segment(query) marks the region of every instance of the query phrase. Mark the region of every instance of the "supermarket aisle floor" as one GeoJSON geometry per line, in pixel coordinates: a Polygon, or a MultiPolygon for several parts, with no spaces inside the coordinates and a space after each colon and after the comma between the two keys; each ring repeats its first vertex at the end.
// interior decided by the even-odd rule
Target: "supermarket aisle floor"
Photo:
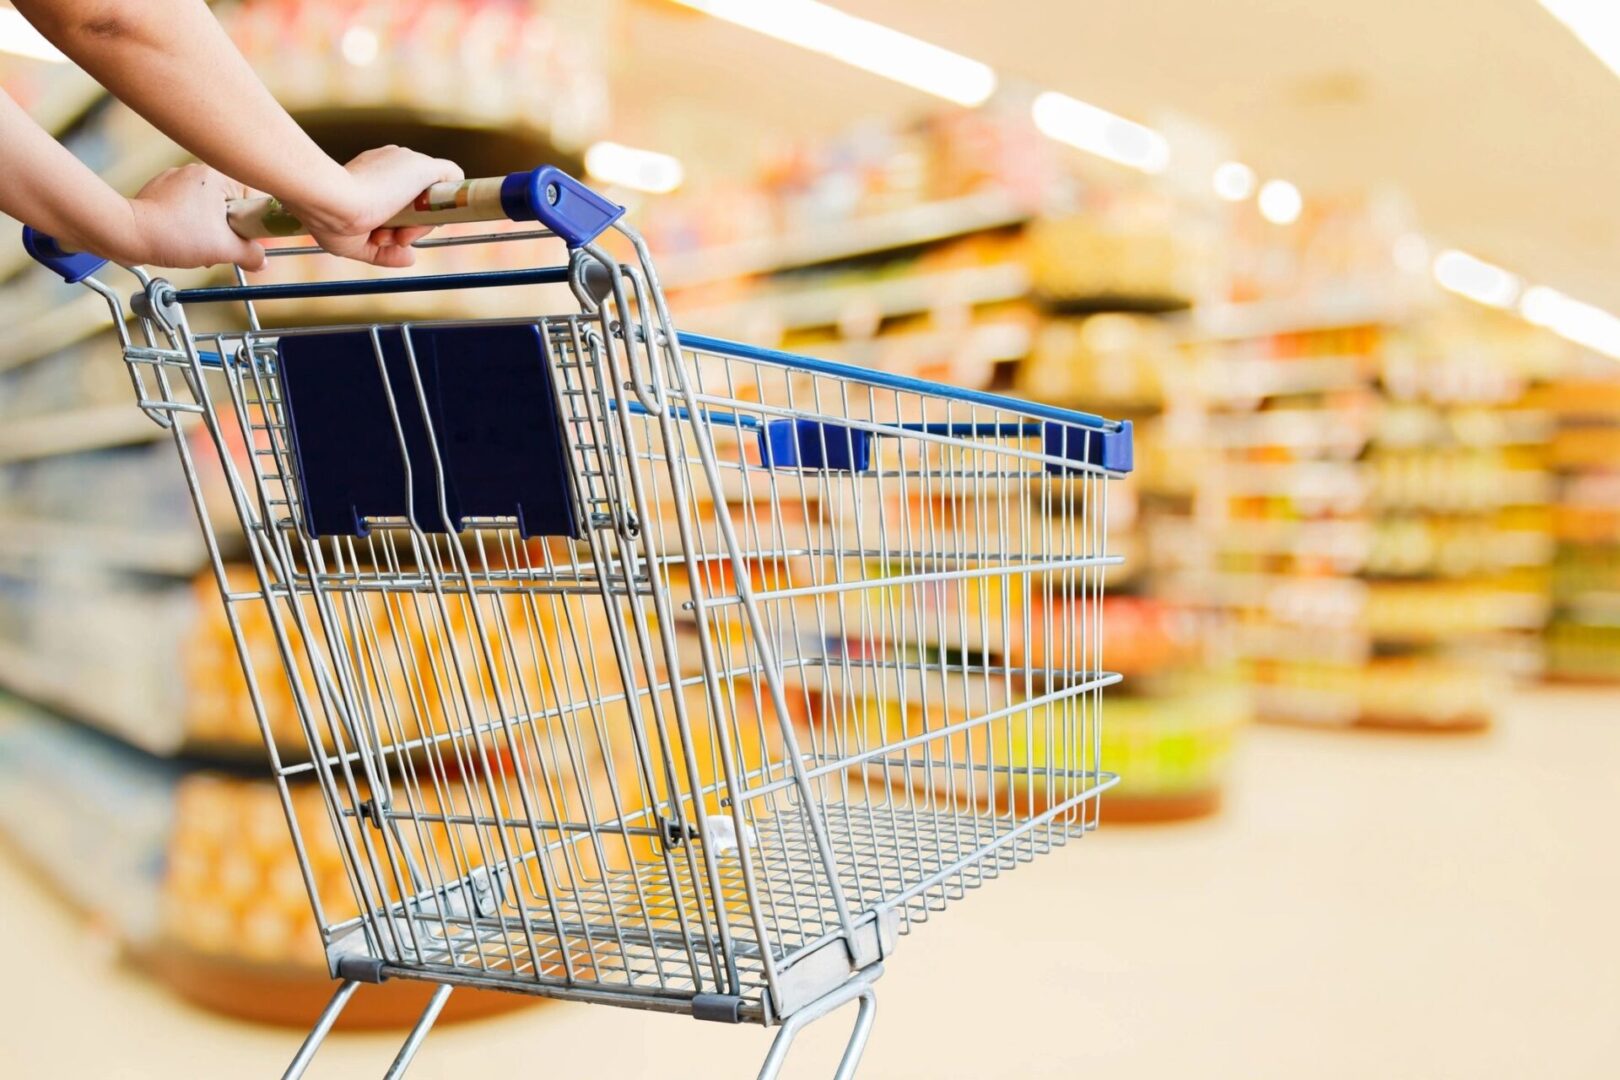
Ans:
{"type": "MultiPolygon", "coordinates": [[[[1518,698],[1492,737],[1438,739],[1257,729],[1245,740],[1228,813],[1205,824],[1163,829],[1112,828],[975,896],[902,946],[880,988],[879,1020],[863,1077],[889,1078],[1228,1077],[1610,1077],[1620,1068],[1620,869],[1614,829],[1620,822],[1620,693],[1540,691],[1518,698]]],[[[186,1008],[110,961],[105,950],[7,857],[0,858],[0,896],[10,968],[0,993],[12,1077],[205,1077],[278,1075],[298,1038],[291,1033],[224,1022],[186,1008]]],[[[601,1008],[554,1005],[436,1033],[410,1075],[417,1080],[493,1075],[709,1080],[753,1076],[766,1042],[765,1033],[601,1008]]],[[[378,1076],[394,1046],[371,1036],[337,1038],[310,1076],[378,1076]]],[[[829,1077],[841,1034],[828,1025],[803,1036],[792,1078],[829,1077]]]]}

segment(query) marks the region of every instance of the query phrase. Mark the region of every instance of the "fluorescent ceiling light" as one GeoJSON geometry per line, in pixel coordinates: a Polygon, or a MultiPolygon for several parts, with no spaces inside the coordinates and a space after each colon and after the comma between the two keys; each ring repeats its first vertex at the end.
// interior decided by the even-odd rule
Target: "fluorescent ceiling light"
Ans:
{"type": "Polygon", "coordinates": [[[594,178],[604,182],[650,193],[665,193],[675,190],[683,182],[684,172],[681,162],[672,156],[652,151],[634,148],[611,142],[598,142],[587,148],[584,161],[587,172],[594,178]]]}
{"type": "Polygon", "coordinates": [[[1573,299],[1549,287],[1537,286],[1525,291],[1519,307],[1520,313],[1527,321],[1545,327],[1562,337],[1613,358],[1620,359],[1620,318],[1602,309],[1573,299]]]}
{"type": "Polygon", "coordinates": [[[1540,0],[1543,7],[1570,30],[1582,43],[1616,74],[1620,76],[1620,7],[1611,0],[1540,0]]]}
{"type": "Polygon", "coordinates": [[[1093,105],[1057,92],[1047,91],[1037,96],[1032,105],[1032,117],[1038,129],[1047,136],[1074,147],[1149,173],[1159,173],[1165,169],[1170,159],[1170,147],[1164,136],[1150,128],[1126,119],[1093,105]]]}
{"type": "Polygon", "coordinates": [[[380,52],[380,42],[376,31],[366,26],[357,25],[347,28],[340,40],[340,50],[346,61],[352,65],[359,67],[369,66],[376,60],[380,52]]]}
{"type": "Polygon", "coordinates": [[[1279,225],[1289,224],[1297,220],[1303,210],[1303,198],[1298,188],[1289,181],[1278,179],[1268,180],[1261,188],[1258,197],[1259,210],[1266,220],[1279,225]]]}
{"type": "Polygon", "coordinates": [[[1511,306],[1519,296],[1521,283],[1517,276],[1502,268],[1461,251],[1452,249],[1443,251],[1436,256],[1432,267],[1435,280],[1446,289],[1482,304],[1503,308],[1511,306]]]}
{"type": "Polygon", "coordinates": [[[57,49],[26,20],[21,13],[13,8],[0,8],[0,52],[10,53],[31,59],[57,63],[67,62],[68,58],[57,49]]]}
{"type": "Polygon", "coordinates": [[[1235,161],[1226,161],[1213,170],[1212,185],[1215,192],[1219,197],[1228,201],[1239,202],[1248,198],[1255,191],[1256,177],[1253,169],[1243,163],[1235,161]]]}
{"type": "Polygon", "coordinates": [[[996,87],[997,77],[989,66],[901,32],[849,14],[815,0],[675,0],[685,6],[766,35],[842,61],[856,67],[968,107],[986,102],[996,87]]]}

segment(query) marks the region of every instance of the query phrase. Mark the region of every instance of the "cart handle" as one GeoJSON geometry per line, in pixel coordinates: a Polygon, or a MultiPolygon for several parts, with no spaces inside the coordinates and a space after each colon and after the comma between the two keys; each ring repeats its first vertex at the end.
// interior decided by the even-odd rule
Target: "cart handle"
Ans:
{"type": "MultiPolygon", "coordinates": [[[[588,244],[623,215],[623,209],[553,165],[507,175],[436,184],[421,193],[411,205],[384,223],[386,228],[497,220],[538,221],[573,248],[588,244]]],[[[306,235],[305,226],[275,198],[267,196],[227,202],[227,218],[232,229],[245,240],[306,235]]],[[[69,251],[48,235],[25,225],[22,242],[28,254],[70,283],[78,283],[96,272],[110,260],[92,254],[69,251]]]]}

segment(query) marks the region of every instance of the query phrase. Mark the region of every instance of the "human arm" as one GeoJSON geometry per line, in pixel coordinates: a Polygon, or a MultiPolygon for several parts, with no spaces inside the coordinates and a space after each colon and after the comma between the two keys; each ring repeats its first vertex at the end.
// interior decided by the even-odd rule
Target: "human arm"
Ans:
{"type": "Polygon", "coordinates": [[[38,126],[10,97],[0,92],[0,182],[0,209],[57,239],[69,249],[87,251],[122,262],[184,267],[233,262],[253,270],[265,261],[260,245],[238,238],[225,223],[224,203],[243,194],[241,186],[200,165],[157,176],[135,199],[125,199],[38,126]]]}
{"type": "Polygon", "coordinates": [[[273,98],[232,43],[203,0],[23,0],[15,5],[43,34],[118,97],[199,159],[248,186],[273,194],[306,225],[317,242],[334,253],[388,266],[406,266],[413,260],[408,244],[427,230],[380,228],[384,222],[435,182],[462,179],[456,165],[397,147],[384,147],[361,154],[345,168],[326,155],[273,98]]]}

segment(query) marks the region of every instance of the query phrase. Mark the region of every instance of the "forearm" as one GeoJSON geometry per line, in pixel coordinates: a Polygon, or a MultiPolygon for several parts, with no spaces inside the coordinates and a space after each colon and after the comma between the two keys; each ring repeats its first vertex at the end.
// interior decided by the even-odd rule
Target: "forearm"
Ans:
{"type": "Polygon", "coordinates": [[[0,92],[0,191],[0,210],[61,241],[67,248],[88,251],[124,262],[140,261],[140,245],[133,206],[35,123],[10,97],[0,92]]]}
{"type": "Polygon", "coordinates": [[[274,194],[307,216],[339,224],[353,209],[353,184],[348,174],[313,142],[265,88],[202,0],[20,0],[15,4],[50,40],[111,91],[196,157],[247,185],[274,194]]]}

